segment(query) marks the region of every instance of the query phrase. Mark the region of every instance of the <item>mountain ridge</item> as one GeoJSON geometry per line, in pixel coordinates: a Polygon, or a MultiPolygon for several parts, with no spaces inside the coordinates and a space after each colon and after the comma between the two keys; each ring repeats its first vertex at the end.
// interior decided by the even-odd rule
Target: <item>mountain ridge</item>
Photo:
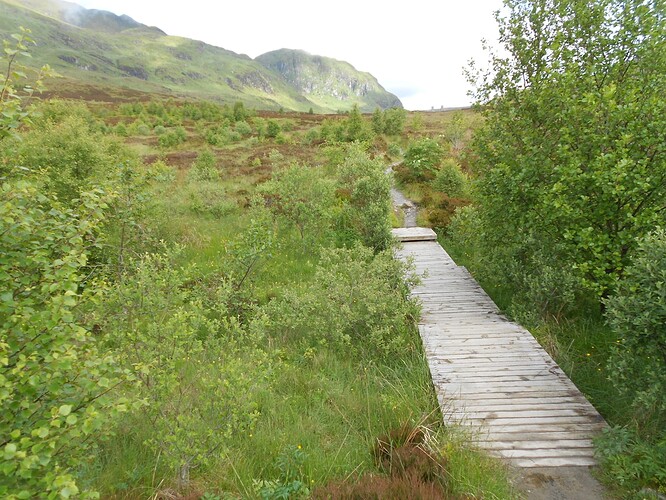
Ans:
{"type": "MultiPolygon", "coordinates": [[[[178,98],[199,98],[221,102],[239,101],[259,109],[288,109],[297,111],[336,112],[351,109],[355,104],[364,111],[402,105],[397,97],[383,89],[372,75],[358,71],[348,63],[337,61],[336,67],[343,64],[351,68],[328,77],[339,79],[330,84],[331,95],[306,92],[300,82],[292,81],[259,61],[265,54],[256,59],[196,40],[168,35],[158,28],[145,25],[125,15],[119,16],[110,12],[86,8],[64,0],[0,0],[0,36],[5,40],[21,26],[31,29],[38,46],[31,50],[35,65],[48,64],[66,78],[52,85],[65,92],[72,84],[113,88],[166,95],[178,98]],[[368,90],[363,92],[341,92],[340,89],[360,86],[368,90]]],[[[311,84],[321,90],[321,82],[317,80],[311,84]]],[[[336,61],[322,56],[311,56],[327,61],[336,61]]]]}
{"type": "Polygon", "coordinates": [[[336,100],[343,100],[352,94],[358,97],[369,97],[379,108],[402,107],[400,100],[392,94],[388,93],[370,73],[358,71],[354,66],[347,62],[328,57],[311,54],[303,50],[283,48],[265,53],[254,59],[269,69],[277,72],[289,83],[303,93],[312,101],[322,106],[332,105],[336,100]]]}

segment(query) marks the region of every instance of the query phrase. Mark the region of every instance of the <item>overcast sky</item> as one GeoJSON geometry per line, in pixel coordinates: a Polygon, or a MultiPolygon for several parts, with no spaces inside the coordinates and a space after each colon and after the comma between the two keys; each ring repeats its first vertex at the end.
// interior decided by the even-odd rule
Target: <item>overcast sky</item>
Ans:
{"type": "Polygon", "coordinates": [[[415,0],[391,3],[385,1],[333,0],[326,2],[299,0],[234,0],[230,1],[184,0],[73,0],[84,7],[108,10],[118,14],[125,14],[144,24],[157,26],[169,34],[191,38],[254,57],[266,52],[282,48],[301,49],[313,54],[331,57],[349,62],[359,70],[372,73],[384,88],[398,95],[406,109],[425,109],[468,105],[471,101],[467,95],[468,85],[462,73],[471,57],[482,63],[488,60],[481,47],[481,40],[495,41],[498,33],[492,13],[501,6],[501,0],[415,0]]]}

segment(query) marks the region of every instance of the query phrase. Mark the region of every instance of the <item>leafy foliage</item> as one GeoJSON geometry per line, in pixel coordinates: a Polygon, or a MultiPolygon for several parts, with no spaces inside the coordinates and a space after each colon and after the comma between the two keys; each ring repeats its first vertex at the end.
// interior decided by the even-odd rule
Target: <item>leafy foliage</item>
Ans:
{"type": "Polygon", "coordinates": [[[391,179],[386,173],[383,165],[380,160],[370,158],[361,145],[353,144],[345,149],[345,157],[343,163],[337,167],[337,192],[343,203],[336,222],[338,236],[344,244],[359,241],[379,252],[389,247],[391,239],[391,229],[389,219],[391,208],[391,199],[390,195],[391,179]]]}
{"type": "Polygon", "coordinates": [[[13,43],[7,40],[3,40],[3,54],[6,61],[6,71],[0,87],[0,140],[8,136],[15,134],[21,124],[29,122],[31,113],[28,109],[30,99],[35,91],[41,92],[43,88],[43,79],[53,74],[48,65],[43,66],[34,79],[32,83],[28,82],[27,68],[19,64],[19,57],[31,57],[27,47],[35,43],[31,36],[31,31],[20,26],[20,33],[11,35],[13,43]]]}
{"type": "Polygon", "coordinates": [[[638,1],[605,0],[600,2],[536,0],[529,2],[508,0],[506,17],[498,17],[502,42],[507,57],[493,56],[492,71],[479,80],[477,98],[486,105],[486,121],[474,142],[474,160],[479,177],[480,213],[484,223],[481,239],[497,269],[512,269],[507,278],[516,289],[522,281],[536,279],[542,272],[543,262],[555,270],[568,270],[564,284],[575,283],[575,292],[590,291],[601,296],[611,293],[631,259],[639,238],[664,221],[666,192],[666,146],[654,131],[665,129],[666,106],[666,20],[659,5],[638,1]]]}
{"type": "Polygon", "coordinates": [[[224,306],[234,289],[229,282],[222,280],[212,292],[220,309],[217,319],[209,317],[203,301],[204,297],[196,288],[190,292],[185,285],[191,278],[190,271],[176,267],[173,261],[178,249],[162,255],[154,254],[146,255],[132,267],[135,271],[109,295],[98,317],[107,332],[106,343],[116,351],[123,365],[133,370],[140,381],[138,396],[147,400],[148,404],[141,410],[154,426],[155,432],[148,444],[162,454],[181,482],[187,484],[191,468],[205,466],[225,453],[225,444],[233,434],[252,428],[258,414],[253,388],[266,382],[265,354],[255,348],[256,339],[244,332],[239,324],[225,314],[224,306]],[[251,374],[244,368],[250,363],[254,366],[251,374]]]}
{"type": "Polygon", "coordinates": [[[468,180],[466,176],[461,170],[459,165],[453,159],[449,158],[442,162],[441,166],[436,173],[432,183],[433,187],[451,197],[461,197],[465,195],[468,187],[468,180]]]}
{"type": "MultiPolygon", "coordinates": [[[[666,491],[666,437],[662,436],[656,443],[651,443],[641,438],[637,432],[626,427],[616,427],[605,431],[601,437],[596,442],[599,455],[607,475],[624,488],[638,490],[647,485],[655,490],[654,498],[658,498],[656,491],[662,492],[666,491]]],[[[646,493],[642,491],[642,493],[630,498],[646,498],[646,493]]]]}
{"type": "Polygon", "coordinates": [[[398,135],[402,133],[406,122],[406,111],[402,108],[391,108],[383,111],[383,132],[388,135],[398,135]]]}
{"type": "Polygon", "coordinates": [[[334,186],[329,180],[322,177],[320,170],[302,165],[293,165],[274,174],[273,179],[262,186],[261,190],[267,198],[271,211],[297,228],[302,239],[308,236],[313,237],[327,227],[333,202],[334,186]]]}
{"type": "Polygon", "coordinates": [[[91,125],[85,119],[75,116],[63,117],[61,122],[44,121],[24,136],[23,140],[4,153],[8,165],[15,165],[35,171],[44,171],[47,189],[56,194],[59,200],[69,203],[78,198],[83,191],[89,190],[96,186],[107,184],[122,162],[136,164],[136,158],[130,151],[115,141],[91,129],[91,125]]]}
{"type": "Polygon", "coordinates": [[[67,498],[81,493],[76,478],[77,471],[93,451],[96,439],[110,434],[109,420],[127,408],[127,401],[111,391],[130,377],[117,369],[113,357],[98,350],[96,339],[77,318],[76,308],[82,303],[95,301],[93,292],[84,288],[84,278],[81,272],[87,261],[87,245],[100,221],[105,203],[98,192],[82,193],[77,211],[65,208],[46,196],[29,182],[3,183],[0,193],[0,218],[3,222],[3,230],[0,234],[0,278],[5,286],[0,297],[0,327],[3,333],[0,342],[0,431],[3,459],[0,468],[0,494],[5,498],[26,498],[46,495],[67,498]]]}
{"type": "Polygon", "coordinates": [[[390,251],[373,254],[372,250],[359,244],[351,248],[324,250],[312,282],[304,291],[287,293],[284,299],[273,303],[271,311],[276,330],[290,337],[300,337],[312,344],[329,343],[362,357],[383,358],[402,352],[410,342],[408,333],[413,326],[409,321],[415,319],[418,310],[416,304],[409,296],[409,287],[417,281],[413,275],[407,284],[404,280],[406,268],[404,264],[394,259],[390,251]]]}
{"type": "Polygon", "coordinates": [[[344,125],[346,132],[344,138],[345,141],[349,142],[353,142],[357,141],[361,142],[370,140],[372,136],[370,128],[363,118],[357,105],[354,105],[350,111],[344,125]]]}
{"type": "Polygon", "coordinates": [[[666,423],[666,334],[666,231],[658,230],[641,240],[632,264],[626,269],[626,274],[620,282],[616,294],[606,301],[606,316],[609,323],[618,336],[618,342],[609,361],[611,381],[626,395],[630,395],[638,419],[653,417],[658,421],[666,423]]]}
{"type": "Polygon", "coordinates": [[[438,142],[430,138],[422,138],[409,144],[404,156],[404,162],[413,177],[418,180],[424,180],[428,177],[434,175],[438,168],[443,156],[443,151],[438,142]]]}
{"type": "Polygon", "coordinates": [[[286,498],[309,498],[310,492],[308,487],[308,483],[304,469],[304,465],[307,455],[300,445],[297,446],[291,445],[285,448],[278,456],[275,461],[279,474],[279,478],[272,480],[265,480],[255,481],[254,485],[255,489],[261,498],[265,500],[276,500],[286,498]]]}
{"type": "Polygon", "coordinates": [[[217,160],[213,152],[208,149],[205,149],[199,153],[189,172],[191,177],[195,180],[202,181],[212,181],[220,179],[220,175],[216,165],[217,160]]]}

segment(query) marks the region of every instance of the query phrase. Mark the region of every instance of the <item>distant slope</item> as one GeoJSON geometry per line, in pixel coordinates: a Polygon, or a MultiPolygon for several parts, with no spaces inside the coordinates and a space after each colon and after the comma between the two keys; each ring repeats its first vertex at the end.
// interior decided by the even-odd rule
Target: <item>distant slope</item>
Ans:
{"type": "Polygon", "coordinates": [[[394,95],[386,91],[371,74],[358,71],[349,63],[322,56],[312,55],[300,50],[282,49],[260,55],[255,60],[259,62],[266,67],[280,74],[287,82],[306,95],[308,99],[322,107],[331,108],[346,108],[349,103],[358,104],[362,111],[372,111],[378,107],[384,109],[394,107],[402,107],[400,100],[394,95]]]}
{"type": "MultiPolygon", "coordinates": [[[[31,29],[38,46],[31,49],[33,57],[30,63],[35,66],[49,64],[66,79],[49,83],[48,87],[65,92],[75,86],[124,89],[184,97],[204,98],[224,102],[240,101],[259,109],[274,109],[281,108],[303,111],[313,108],[315,112],[331,112],[350,109],[355,103],[364,109],[375,109],[375,94],[361,93],[350,99],[338,100],[334,93],[327,99],[318,93],[311,96],[271,69],[248,57],[198,41],[167,35],[158,28],[146,26],[127,16],[118,16],[110,12],[86,9],[73,3],[60,0],[0,0],[0,38],[6,39],[21,26],[31,29]]],[[[336,93],[350,81],[348,74],[344,74],[344,81],[330,85],[331,90],[336,93]]]]}

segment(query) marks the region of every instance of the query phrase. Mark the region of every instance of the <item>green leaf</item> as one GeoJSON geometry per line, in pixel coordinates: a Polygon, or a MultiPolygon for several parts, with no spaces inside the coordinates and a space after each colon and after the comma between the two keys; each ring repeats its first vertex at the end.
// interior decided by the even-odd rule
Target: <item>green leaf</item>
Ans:
{"type": "Polygon", "coordinates": [[[5,446],[4,451],[4,455],[6,460],[10,460],[11,459],[15,456],[17,449],[17,445],[13,443],[9,443],[5,446]]]}
{"type": "Polygon", "coordinates": [[[45,427],[41,427],[37,429],[32,431],[32,435],[36,436],[40,438],[46,438],[49,434],[49,429],[45,427]]]}
{"type": "Polygon", "coordinates": [[[62,416],[66,416],[70,414],[72,409],[72,405],[63,405],[59,407],[58,413],[62,416]]]}

